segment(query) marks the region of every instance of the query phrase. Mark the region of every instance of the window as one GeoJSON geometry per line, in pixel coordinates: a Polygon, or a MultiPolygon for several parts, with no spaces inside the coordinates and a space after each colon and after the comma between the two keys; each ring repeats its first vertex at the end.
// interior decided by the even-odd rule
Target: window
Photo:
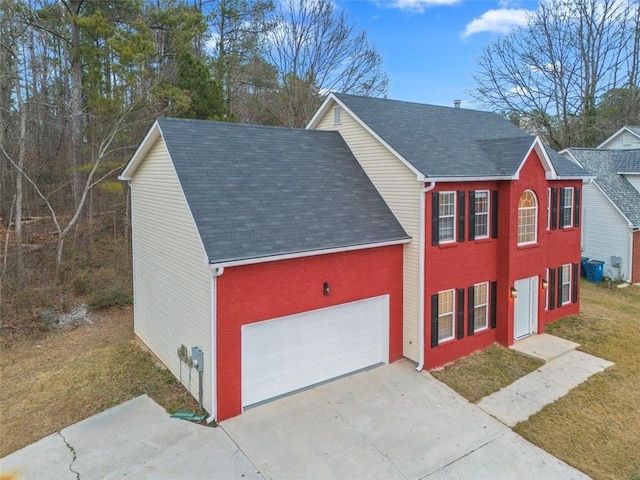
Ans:
{"type": "Polygon", "coordinates": [[[474,239],[483,238],[487,238],[489,235],[489,191],[476,191],[474,201],[474,239]]]}
{"type": "Polygon", "coordinates": [[[488,282],[477,284],[475,284],[473,289],[474,293],[473,326],[475,332],[487,328],[488,312],[488,303],[489,293],[488,282]]]}
{"type": "Polygon", "coordinates": [[[526,190],[520,197],[518,205],[518,245],[534,243],[537,241],[537,202],[535,194],[531,190],[526,190]]]}
{"type": "Polygon", "coordinates": [[[438,293],[438,342],[449,340],[454,338],[454,307],[455,289],[448,290],[438,293]]]}
{"type": "Polygon", "coordinates": [[[632,141],[631,134],[627,132],[625,132],[623,136],[623,144],[624,146],[628,146],[631,145],[632,141]]]}
{"type": "Polygon", "coordinates": [[[550,309],[549,300],[549,295],[550,291],[549,284],[550,271],[548,267],[545,270],[545,280],[547,283],[547,287],[545,290],[545,310],[549,310],[550,309]]]}
{"type": "Polygon", "coordinates": [[[560,276],[559,289],[559,297],[558,301],[559,305],[563,305],[567,304],[571,302],[571,288],[572,272],[572,268],[571,264],[565,264],[560,267],[559,278],[560,276]]]}
{"type": "Polygon", "coordinates": [[[441,192],[439,195],[439,201],[438,220],[439,230],[438,235],[439,243],[442,243],[455,241],[455,223],[456,201],[456,192],[441,192]]]}
{"type": "Polygon", "coordinates": [[[561,227],[564,228],[573,226],[574,210],[574,188],[562,188],[561,191],[562,198],[561,199],[561,227]]]}
{"type": "Polygon", "coordinates": [[[339,125],[342,123],[341,121],[342,107],[336,106],[333,110],[333,121],[334,125],[339,125]]]}

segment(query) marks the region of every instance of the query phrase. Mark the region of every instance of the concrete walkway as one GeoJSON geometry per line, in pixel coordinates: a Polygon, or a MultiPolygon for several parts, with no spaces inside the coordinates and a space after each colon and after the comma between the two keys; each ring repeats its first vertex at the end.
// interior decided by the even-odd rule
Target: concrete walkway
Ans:
{"type": "Polygon", "coordinates": [[[575,350],[579,344],[547,334],[541,334],[529,337],[514,344],[511,348],[522,354],[545,361],[545,365],[497,392],[484,398],[478,403],[479,407],[506,425],[512,427],[518,423],[524,421],[547,405],[567,394],[570,390],[588,379],[591,375],[600,372],[613,365],[612,362],[575,350]]]}

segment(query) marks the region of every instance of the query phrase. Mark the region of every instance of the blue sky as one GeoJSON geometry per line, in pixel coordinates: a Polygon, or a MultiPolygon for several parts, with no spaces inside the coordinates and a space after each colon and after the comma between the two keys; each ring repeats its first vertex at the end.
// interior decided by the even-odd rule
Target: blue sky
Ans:
{"type": "Polygon", "coordinates": [[[453,99],[462,99],[462,107],[473,108],[472,99],[467,92],[474,87],[473,74],[478,70],[476,58],[480,55],[484,47],[517,24],[525,21],[527,11],[536,10],[539,0],[333,0],[336,5],[348,13],[350,20],[366,31],[369,39],[377,48],[384,60],[384,68],[390,78],[388,97],[392,99],[449,106],[453,106],[453,99]]]}

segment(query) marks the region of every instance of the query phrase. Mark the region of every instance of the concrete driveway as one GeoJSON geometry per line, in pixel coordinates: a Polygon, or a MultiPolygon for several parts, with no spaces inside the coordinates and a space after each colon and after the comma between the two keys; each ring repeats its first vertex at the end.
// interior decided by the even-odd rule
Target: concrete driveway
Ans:
{"type": "Polygon", "coordinates": [[[476,406],[471,404],[427,373],[417,373],[409,362],[402,361],[340,379],[246,411],[242,416],[225,421],[217,428],[202,427],[168,417],[163,410],[147,397],[138,398],[78,423],[2,459],[0,466],[1,473],[14,472],[17,478],[69,479],[152,479],[198,478],[333,479],[584,479],[588,477],[526,441],[476,406]]]}

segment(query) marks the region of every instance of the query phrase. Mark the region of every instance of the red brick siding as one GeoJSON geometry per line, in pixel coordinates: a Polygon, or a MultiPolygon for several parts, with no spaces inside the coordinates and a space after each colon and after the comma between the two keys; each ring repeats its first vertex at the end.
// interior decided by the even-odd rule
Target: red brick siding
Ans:
{"type": "MultiPolygon", "coordinates": [[[[468,192],[474,190],[498,190],[498,238],[469,241],[467,230],[465,242],[431,246],[431,226],[432,198],[430,194],[426,198],[426,228],[425,285],[425,364],[427,368],[434,368],[485,347],[496,341],[506,345],[513,344],[513,327],[514,303],[510,296],[510,290],[516,280],[536,276],[541,280],[545,275],[545,268],[556,268],[567,263],[580,263],[580,228],[557,229],[547,231],[547,188],[581,187],[581,181],[547,181],[542,164],[534,150],[520,171],[519,180],[512,181],[445,183],[437,184],[434,192],[453,191],[465,191],[465,216],[468,220],[468,192]],[[444,342],[435,347],[430,346],[431,331],[430,312],[431,295],[443,290],[465,288],[465,337],[444,342]],[[468,320],[466,310],[468,303],[466,288],[483,281],[497,281],[497,327],[468,336],[466,326],[468,320]],[[518,199],[525,190],[534,191],[538,202],[538,236],[536,244],[518,247],[517,242],[518,199]]],[[[565,316],[578,313],[578,304],[570,304],[545,312],[545,292],[541,289],[539,293],[539,315],[538,332],[544,332],[546,323],[565,316]]]]}
{"type": "Polygon", "coordinates": [[[385,247],[229,268],[217,280],[217,400],[218,420],[222,420],[241,414],[241,326],[243,325],[386,294],[390,294],[389,341],[389,361],[395,361],[402,357],[402,331],[403,245],[385,247]],[[329,282],[331,290],[329,297],[323,294],[323,282],[329,282]]]}

